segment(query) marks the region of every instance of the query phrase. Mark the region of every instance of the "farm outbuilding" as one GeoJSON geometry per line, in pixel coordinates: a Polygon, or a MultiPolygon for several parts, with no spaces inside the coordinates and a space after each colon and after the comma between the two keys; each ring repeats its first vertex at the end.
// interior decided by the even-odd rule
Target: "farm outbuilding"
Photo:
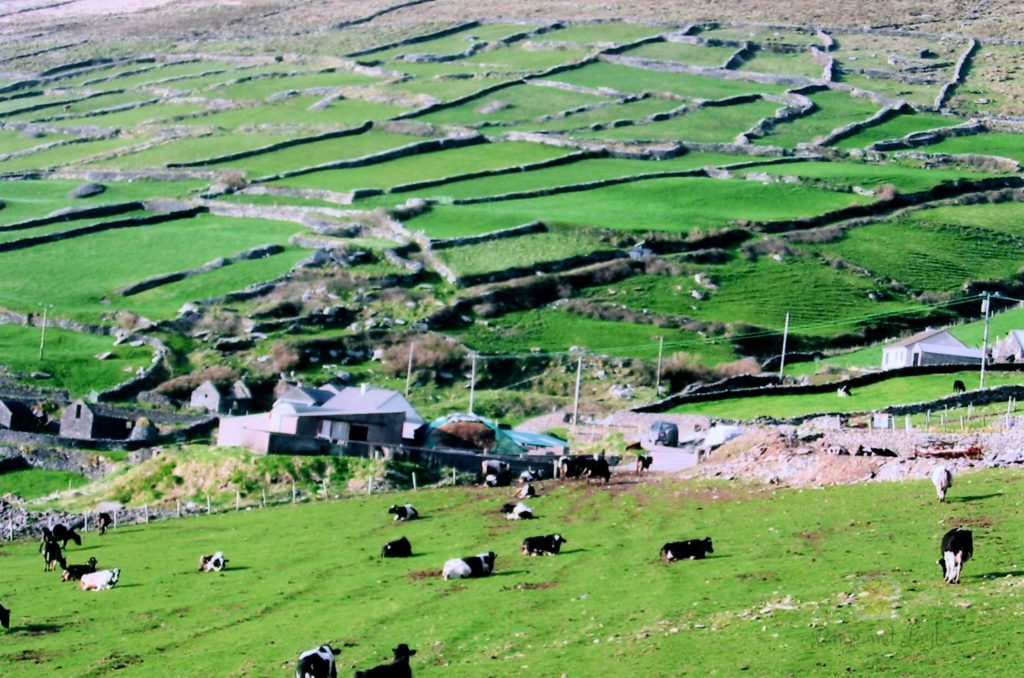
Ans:
{"type": "Polygon", "coordinates": [[[123,440],[129,437],[133,428],[133,421],[105,413],[101,407],[87,403],[79,398],[66,406],[62,414],[60,424],[60,437],[84,440],[106,439],[123,440]]]}
{"type": "Polygon", "coordinates": [[[483,417],[471,414],[452,414],[438,419],[431,423],[428,429],[424,446],[431,449],[454,450],[465,450],[481,453],[516,456],[530,454],[568,454],[568,442],[549,435],[515,430],[483,417]]]}
{"type": "Polygon", "coordinates": [[[195,409],[203,409],[214,414],[231,414],[238,415],[247,413],[251,410],[252,398],[251,391],[243,381],[237,380],[229,387],[225,388],[217,386],[213,381],[207,380],[192,391],[189,405],[195,409]]]}
{"type": "Polygon", "coordinates": [[[36,419],[30,406],[23,402],[18,400],[4,398],[0,400],[0,428],[5,428],[20,431],[30,431],[35,427],[36,419]]]}
{"type": "Polygon", "coordinates": [[[968,347],[945,330],[926,330],[894,344],[883,348],[882,369],[894,369],[915,366],[954,364],[962,364],[977,365],[981,363],[982,350],[968,347]]]}

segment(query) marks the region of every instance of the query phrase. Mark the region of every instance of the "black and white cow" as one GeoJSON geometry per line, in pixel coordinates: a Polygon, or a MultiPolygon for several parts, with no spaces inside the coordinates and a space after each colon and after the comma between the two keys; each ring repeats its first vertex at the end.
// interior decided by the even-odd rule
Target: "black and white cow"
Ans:
{"type": "Polygon", "coordinates": [[[515,504],[504,504],[499,511],[505,515],[506,519],[511,520],[523,520],[532,519],[535,517],[531,508],[521,501],[515,504]]]}
{"type": "Polygon", "coordinates": [[[411,544],[405,536],[387,543],[381,548],[381,558],[402,558],[411,556],[411,544]]]}
{"type": "Polygon", "coordinates": [[[101,570],[83,575],[80,581],[80,588],[83,590],[104,590],[111,589],[119,581],[120,569],[116,568],[111,570],[101,570]]]}
{"type": "Polygon", "coordinates": [[[404,506],[392,505],[388,510],[388,514],[394,514],[394,521],[408,521],[418,518],[418,511],[410,504],[405,504],[404,506]]]}
{"type": "Polygon", "coordinates": [[[648,455],[638,454],[636,464],[636,475],[638,476],[647,471],[653,463],[653,455],[648,455]]]}
{"type": "Polygon", "coordinates": [[[450,559],[444,564],[442,575],[445,580],[450,579],[484,577],[489,575],[493,572],[496,556],[495,552],[488,552],[469,557],[450,559]]]}
{"type": "Polygon", "coordinates": [[[301,653],[298,659],[295,674],[296,678],[337,678],[337,672],[335,662],[335,657],[340,654],[340,650],[335,649],[326,644],[311,650],[301,653]]]}
{"type": "Polygon", "coordinates": [[[74,580],[81,580],[82,576],[96,571],[97,559],[92,556],[86,564],[75,564],[67,565],[64,569],[61,580],[64,582],[74,580]]]}
{"type": "Polygon", "coordinates": [[[554,554],[558,554],[562,543],[567,543],[567,540],[559,534],[552,534],[553,535],[527,537],[523,542],[521,549],[522,554],[532,556],[537,555],[554,554]]]}
{"type": "Polygon", "coordinates": [[[683,541],[666,543],[661,549],[660,554],[667,562],[671,562],[686,559],[703,559],[707,553],[713,553],[712,539],[707,537],[702,540],[695,539],[683,541]]]}
{"type": "Polygon", "coordinates": [[[485,460],[481,462],[481,474],[484,480],[484,485],[490,487],[502,487],[510,485],[512,481],[512,474],[508,462],[493,460],[485,460]]]}
{"type": "Polygon", "coordinates": [[[221,572],[229,561],[220,550],[212,554],[208,555],[204,555],[199,558],[199,572],[221,572]]]}
{"type": "Polygon", "coordinates": [[[42,550],[44,561],[44,571],[53,571],[58,563],[64,570],[67,565],[60,546],[56,541],[48,541],[42,546],[42,550]]]}
{"type": "Polygon", "coordinates": [[[529,483],[537,481],[541,478],[541,472],[531,468],[521,472],[518,479],[520,483],[529,483]]]}
{"type": "Polygon", "coordinates": [[[953,475],[951,470],[944,465],[940,465],[934,468],[931,476],[931,480],[935,488],[939,502],[945,502],[947,490],[953,485],[953,475]]]}
{"type": "Polygon", "coordinates": [[[391,662],[387,664],[382,664],[365,671],[356,671],[355,678],[411,678],[412,674],[409,662],[409,658],[416,654],[416,650],[410,649],[407,644],[403,643],[393,649],[393,658],[391,662]]]}
{"type": "Polygon", "coordinates": [[[2,605],[0,605],[0,626],[6,629],[10,627],[10,610],[2,605]]]}
{"type": "Polygon", "coordinates": [[[941,547],[942,557],[937,561],[943,571],[944,578],[947,583],[959,583],[962,566],[973,556],[973,536],[971,531],[957,527],[948,531],[942,538],[941,547]]]}
{"type": "Polygon", "coordinates": [[[532,483],[524,483],[513,493],[513,497],[520,499],[524,499],[537,496],[536,491],[532,483]]]}

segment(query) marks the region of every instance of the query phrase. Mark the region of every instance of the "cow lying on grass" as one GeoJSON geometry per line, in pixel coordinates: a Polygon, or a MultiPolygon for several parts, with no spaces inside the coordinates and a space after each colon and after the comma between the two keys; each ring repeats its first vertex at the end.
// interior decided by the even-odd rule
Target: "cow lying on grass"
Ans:
{"type": "Polygon", "coordinates": [[[81,590],[93,590],[97,591],[110,589],[119,581],[120,570],[116,568],[111,570],[102,570],[91,573],[84,574],[81,579],[80,586],[81,590]]]}
{"type": "Polygon", "coordinates": [[[529,537],[523,541],[521,549],[522,554],[531,556],[560,553],[560,545],[568,541],[559,534],[553,534],[551,535],[529,537]]]}
{"type": "Polygon", "coordinates": [[[336,655],[340,654],[340,650],[335,649],[326,644],[317,648],[301,653],[298,659],[295,674],[296,678],[337,678],[335,659],[336,655]]]}
{"type": "Polygon", "coordinates": [[[393,649],[393,660],[389,663],[376,666],[366,671],[355,671],[355,678],[411,678],[412,674],[409,662],[409,658],[416,654],[416,650],[410,649],[407,644],[403,643],[393,649]]]}
{"type": "Polygon", "coordinates": [[[224,556],[222,552],[218,551],[213,554],[201,556],[199,560],[199,572],[221,572],[229,561],[224,556]]]}
{"type": "Polygon", "coordinates": [[[483,577],[492,574],[496,557],[495,552],[488,552],[469,557],[447,560],[443,568],[442,575],[445,580],[459,578],[466,578],[483,577]]]}
{"type": "Polygon", "coordinates": [[[388,509],[388,513],[394,515],[394,521],[409,521],[418,518],[418,511],[410,504],[406,504],[403,506],[393,505],[388,509]]]}
{"type": "Polygon", "coordinates": [[[709,536],[702,540],[690,540],[666,543],[662,548],[660,552],[661,556],[668,562],[672,562],[685,559],[703,559],[707,553],[713,553],[712,539],[709,536]]]}
{"type": "Polygon", "coordinates": [[[942,559],[937,560],[943,571],[944,579],[947,583],[959,583],[962,566],[973,556],[973,536],[971,531],[957,527],[945,533],[942,539],[941,546],[942,559]]]}
{"type": "Polygon", "coordinates": [[[384,545],[381,550],[381,558],[402,558],[411,556],[411,544],[405,536],[384,545]]]}
{"type": "Polygon", "coordinates": [[[96,571],[97,561],[95,557],[91,557],[87,564],[77,564],[67,565],[64,569],[61,580],[65,582],[73,580],[81,580],[82,576],[96,571]]]}

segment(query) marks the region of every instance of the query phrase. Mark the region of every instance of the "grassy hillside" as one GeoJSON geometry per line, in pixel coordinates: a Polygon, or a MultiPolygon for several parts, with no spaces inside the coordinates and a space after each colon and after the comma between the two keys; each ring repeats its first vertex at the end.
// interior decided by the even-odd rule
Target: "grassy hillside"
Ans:
{"type": "Polygon", "coordinates": [[[679,675],[681,661],[695,674],[817,675],[840,673],[931,675],[947,671],[1001,674],[1021,657],[1014,635],[1020,571],[1014,545],[1024,538],[1014,499],[1024,479],[1018,472],[988,471],[959,477],[949,504],[938,504],[927,481],[849,486],[810,491],[774,491],[734,484],[666,481],[639,486],[617,480],[610,491],[546,484],[545,495],[531,502],[540,519],[510,524],[498,514],[505,490],[450,489],[219,515],[121,528],[102,537],[89,532],[82,547],[69,549],[72,563],[95,556],[101,567],[121,567],[122,581],[111,591],[87,594],[43,571],[34,541],[4,545],[0,589],[14,616],[0,655],[0,669],[11,676],[29,670],[73,675],[164,676],[169,670],[211,674],[286,675],[299,652],[327,641],[343,646],[339,674],[378,663],[401,641],[418,650],[412,666],[418,676],[543,675],[679,675]],[[955,524],[974,530],[976,551],[959,586],[945,585],[935,563],[941,534],[955,524]],[[489,550],[498,553],[495,577],[443,582],[438,574],[445,559],[489,550]],[[657,553],[664,541],[712,536],[716,551],[708,560],[663,564],[657,553]],[[569,540],[558,557],[524,558],[517,551],[524,536],[559,532],[569,540]],[[411,540],[414,558],[382,562],[377,556],[381,544],[404,534],[411,540]],[[231,561],[223,574],[196,574],[198,556],[221,549],[231,561]],[[399,526],[385,512],[392,502],[412,501],[425,518],[399,526]]]}

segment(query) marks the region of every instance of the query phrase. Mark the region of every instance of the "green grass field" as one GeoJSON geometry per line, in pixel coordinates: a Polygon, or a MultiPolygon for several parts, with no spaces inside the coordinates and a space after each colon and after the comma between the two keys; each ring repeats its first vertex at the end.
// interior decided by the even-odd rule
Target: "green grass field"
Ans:
{"type": "Polygon", "coordinates": [[[596,251],[607,251],[615,248],[595,235],[573,229],[525,235],[506,242],[507,247],[495,247],[493,243],[484,243],[441,250],[437,256],[459,276],[477,275],[519,267],[528,268],[534,264],[541,264],[587,254],[596,251]]]}
{"type": "Polygon", "coordinates": [[[413,672],[421,676],[559,675],[569,667],[583,675],[677,675],[683,656],[688,669],[699,673],[804,675],[842,673],[931,675],[951,671],[1002,673],[1020,652],[1014,636],[1020,571],[1014,546],[1022,537],[1014,501],[1023,478],[1016,471],[988,471],[959,475],[949,503],[939,505],[927,480],[835,487],[817,491],[771,490],[737,484],[668,481],[640,486],[617,478],[607,492],[581,484],[560,487],[545,482],[543,496],[530,502],[540,519],[509,524],[496,512],[508,493],[475,489],[427,491],[195,518],[84,534],[83,546],[68,548],[71,563],[96,557],[100,567],[120,567],[121,581],[110,591],[84,592],[43,570],[34,540],[5,546],[0,582],[13,619],[0,665],[10,675],[30,670],[81,676],[163,676],[171,666],[209,674],[287,675],[300,652],[329,641],[342,648],[339,674],[384,662],[399,642],[414,647],[413,672]],[[965,565],[960,586],[943,584],[937,563],[940,535],[955,524],[974,530],[975,557],[965,565]],[[490,550],[497,554],[495,575],[479,580],[443,581],[438,574],[445,560],[490,550]],[[705,560],[662,564],[657,552],[665,541],[709,536],[715,552],[705,560]],[[556,532],[569,540],[558,557],[527,558],[518,553],[525,536],[556,532]],[[380,545],[403,534],[413,543],[412,559],[379,560],[380,545]],[[223,574],[196,574],[197,558],[220,549],[231,560],[223,574]],[[424,519],[398,526],[385,508],[407,501],[415,503],[424,519]],[[424,622],[409,623],[410,609],[424,622]]]}
{"type": "Polygon", "coordinates": [[[765,100],[758,100],[751,103],[728,106],[697,109],[669,119],[648,124],[620,127],[598,131],[584,136],[608,139],[637,139],[646,140],[667,139],[706,143],[732,143],[738,135],[750,129],[762,119],[772,117],[776,111],[783,106],[779,103],[765,100]]]}
{"type": "Polygon", "coordinates": [[[722,46],[709,46],[693,44],[682,42],[666,42],[648,43],[634,48],[624,53],[628,56],[637,57],[661,61],[667,61],[709,67],[721,67],[736,50],[732,47],[722,46]]]}
{"type": "Polygon", "coordinates": [[[838,91],[825,91],[808,96],[819,107],[808,115],[775,126],[770,134],[756,141],[757,143],[787,147],[794,147],[798,144],[812,142],[847,124],[867,119],[880,109],[878,105],[866,99],[859,99],[838,91]]]}
{"type": "Polygon", "coordinates": [[[862,148],[879,141],[901,138],[911,133],[960,124],[963,120],[953,117],[922,113],[902,114],[880,124],[869,127],[854,135],[838,141],[835,146],[842,149],[862,148]]]}
{"type": "Polygon", "coordinates": [[[912,193],[930,190],[941,183],[961,179],[978,180],[992,175],[981,172],[959,169],[945,169],[905,166],[892,163],[878,164],[855,162],[812,162],[805,162],[752,168],[738,171],[739,174],[762,173],[777,176],[794,176],[815,180],[820,180],[837,187],[859,186],[873,190],[890,183],[903,193],[912,193]]]}
{"type": "Polygon", "coordinates": [[[926,152],[937,153],[990,155],[1006,157],[1024,162],[1024,137],[1014,134],[998,132],[993,132],[984,134],[956,137],[948,137],[938,143],[921,148],[926,152]]]}
{"type": "Polygon", "coordinates": [[[472,100],[460,105],[425,114],[417,118],[423,121],[440,124],[477,125],[527,121],[544,115],[595,104],[612,102],[612,98],[568,91],[552,87],[530,85],[526,84],[500,90],[481,98],[472,100]]]}
{"type": "Polygon", "coordinates": [[[62,471],[54,471],[38,469],[30,469],[0,473],[0,496],[10,493],[15,494],[25,499],[34,499],[58,492],[85,485],[89,480],[77,473],[62,471]]]}
{"type": "Polygon", "coordinates": [[[724,80],[684,73],[669,73],[637,68],[605,62],[599,62],[553,76],[553,80],[589,87],[609,87],[622,92],[640,93],[645,91],[674,93],[682,96],[700,99],[719,99],[749,93],[769,93],[780,94],[786,90],[785,86],[735,80],[724,80]]]}

